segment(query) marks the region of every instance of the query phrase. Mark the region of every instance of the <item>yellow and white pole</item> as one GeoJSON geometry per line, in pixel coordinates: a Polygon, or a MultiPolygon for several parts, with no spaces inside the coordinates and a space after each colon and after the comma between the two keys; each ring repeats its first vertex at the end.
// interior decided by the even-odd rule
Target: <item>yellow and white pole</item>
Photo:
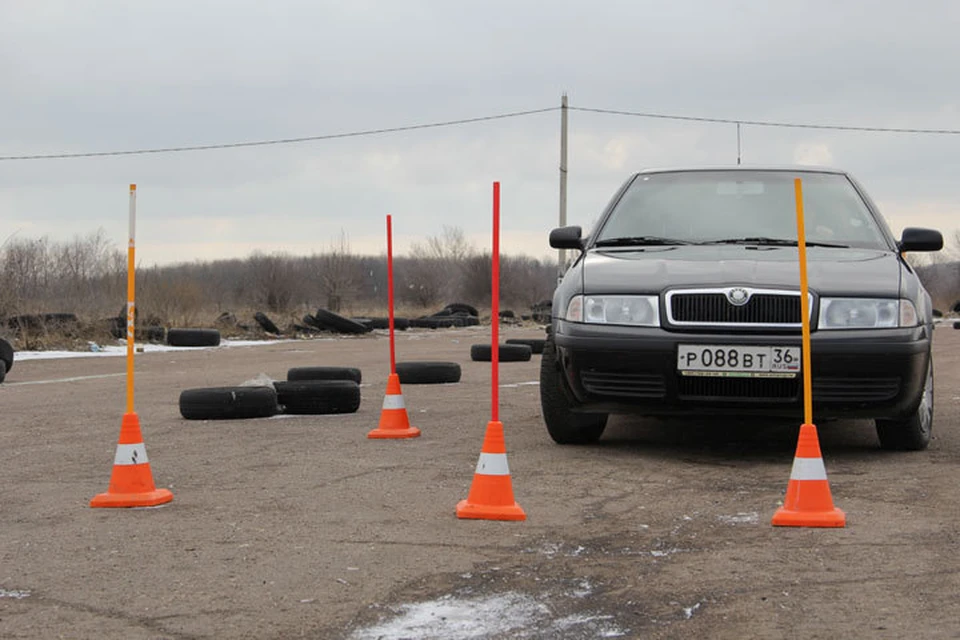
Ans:
{"type": "Polygon", "coordinates": [[[127,345],[127,390],[126,413],[134,413],[134,382],[135,318],[136,311],[135,300],[135,235],[136,213],[136,184],[130,184],[129,199],[129,230],[128,253],[128,283],[126,318],[127,329],[126,333],[127,345]]]}

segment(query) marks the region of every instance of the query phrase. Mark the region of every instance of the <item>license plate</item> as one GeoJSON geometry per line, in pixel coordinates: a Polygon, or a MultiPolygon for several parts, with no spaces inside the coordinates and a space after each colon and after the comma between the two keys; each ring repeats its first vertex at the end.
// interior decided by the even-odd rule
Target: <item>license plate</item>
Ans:
{"type": "Polygon", "coordinates": [[[677,368],[682,375],[697,376],[742,377],[793,377],[800,371],[801,359],[801,347],[784,346],[711,345],[678,345],[677,368]]]}

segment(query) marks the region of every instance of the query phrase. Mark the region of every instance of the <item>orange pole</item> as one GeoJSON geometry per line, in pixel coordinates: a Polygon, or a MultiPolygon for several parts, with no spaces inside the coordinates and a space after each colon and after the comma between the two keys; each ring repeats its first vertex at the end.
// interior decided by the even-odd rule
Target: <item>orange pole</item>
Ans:
{"type": "Polygon", "coordinates": [[[802,183],[800,177],[794,180],[795,192],[800,272],[802,331],[802,365],[804,404],[804,424],[813,424],[812,409],[812,385],[809,310],[807,270],[802,183]]]}
{"type": "Polygon", "coordinates": [[[135,227],[136,205],[136,184],[130,184],[129,213],[128,271],[127,320],[127,390],[126,413],[130,414],[134,413],[134,356],[135,298],[135,227]]]}

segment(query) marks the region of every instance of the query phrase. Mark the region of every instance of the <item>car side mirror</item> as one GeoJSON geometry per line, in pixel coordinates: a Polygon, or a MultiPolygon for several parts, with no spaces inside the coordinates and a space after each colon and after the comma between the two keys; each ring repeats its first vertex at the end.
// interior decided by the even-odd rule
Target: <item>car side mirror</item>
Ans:
{"type": "Polygon", "coordinates": [[[553,229],[550,234],[549,239],[549,243],[552,248],[561,249],[576,249],[583,250],[582,230],[580,226],[567,226],[553,229]]]}
{"type": "Polygon", "coordinates": [[[942,235],[939,231],[932,229],[912,227],[908,227],[903,230],[898,246],[900,252],[923,251],[940,251],[943,247],[943,240],[942,235]]]}

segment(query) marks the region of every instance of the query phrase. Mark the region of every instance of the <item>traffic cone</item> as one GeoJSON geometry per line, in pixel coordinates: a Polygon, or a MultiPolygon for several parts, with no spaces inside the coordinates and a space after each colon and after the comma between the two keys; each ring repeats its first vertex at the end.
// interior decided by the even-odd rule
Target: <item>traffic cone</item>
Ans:
{"type": "Polygon", "coordinates": [[[369,432],[367,437],[373,439],[402,438],[419,437],[421,433],[419,429],[410,425],[400,385],[399,378],[396,373],[391,373],[389,376],[379,424],[377,428],[369,432]]]}
{"type": "Polygon", "coordinates": [[[505,446],[503,424],[498,421],[489,421],[487,428],[482,449],[476,469],[474,479],[467,499],[459,502],[456,509],[457,518],[496,520],[525,520],[526,516],[523,510],[514,499],[505,446]]]}
{"type": "Polygon", "coordinates": [[[122,419],[121,429],[110,483],[107,492],[95,496],[90,503],[90,507],[149,507],[167,503],[173,500],[173,494],[167,489],[156,489],[154,483],[141,432],[139,419],[136,413],[125,413],[122,419]]]}
{"type": "Polygon", "coordinates": [[[821,527],[845,527],[845,513],[834,506],[819,445],[816,426],[812,424],[803,424],[800,430],[796,452],[784,504],[773,516],[772,524],[776,526],[821,527]]]}

